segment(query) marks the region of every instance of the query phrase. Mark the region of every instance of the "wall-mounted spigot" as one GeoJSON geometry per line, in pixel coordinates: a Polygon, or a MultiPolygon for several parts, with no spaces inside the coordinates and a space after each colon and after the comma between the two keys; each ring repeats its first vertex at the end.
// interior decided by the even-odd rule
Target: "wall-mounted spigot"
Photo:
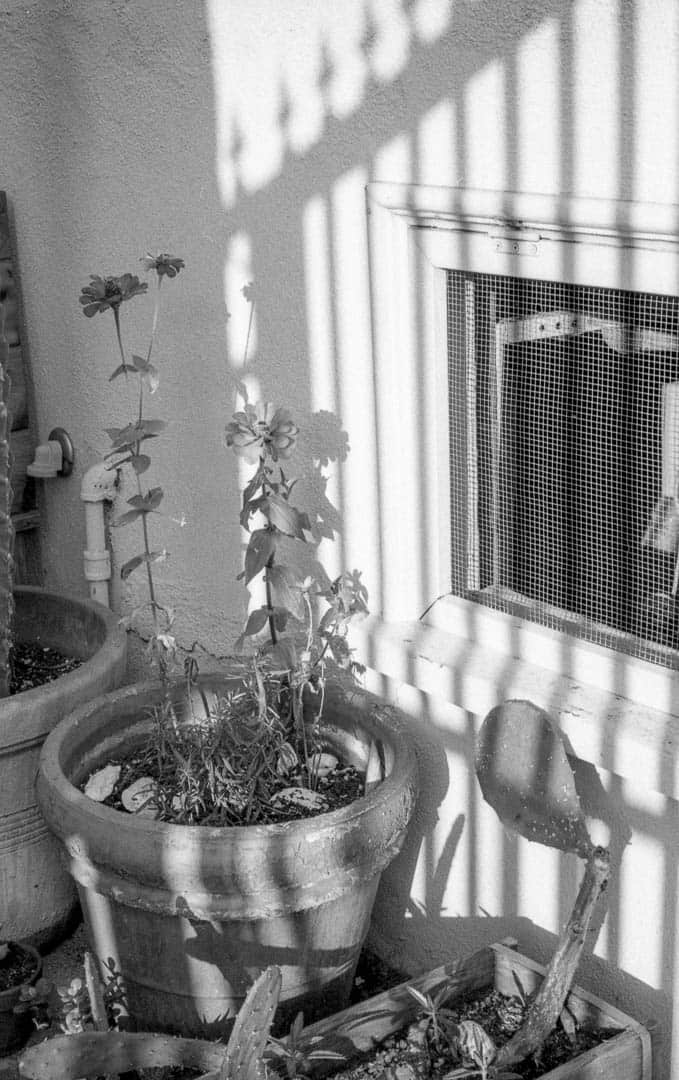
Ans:
{"type": "Polygon", "coordinates": [[[26,469],[28,475],[37,478],[52,478],[59,475],[65,477],[71,474],[73,467],[75,453],[71,438],[63,428],[58,427],[53,429],[49,434],[47,442],[36,447],[34,460],[26,469]]]}

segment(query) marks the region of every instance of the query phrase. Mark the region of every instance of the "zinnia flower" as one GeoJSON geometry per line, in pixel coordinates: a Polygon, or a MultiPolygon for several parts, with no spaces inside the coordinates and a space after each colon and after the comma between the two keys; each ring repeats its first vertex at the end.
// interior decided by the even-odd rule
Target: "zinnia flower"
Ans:
{"type": "Polygon", "coordinates": [[[269,418],[270,404],[259,404],[255,406],[247,403],[243,412],[235,413],[232,420],[226,427],[226,444],[234,449],[235,453],[252,464],[268,453],[274,461],[289,458],[294,450],[298,433],[298,429],[287,410],[279,409],[269,418]]]}
{"type": "Polygon", "coordinates": [[[104,312],[109,308],[116,310],[124,301],[145,293],[148,287],[147,283],[141,283],[136,275],[127,273],[117,277],[109,277],[103,278],[96,275],[91,275],[91,280],[89,285],[82,288],[82,293],[79,300],[83,307],[83,313],[90,318],[98,312],[104,312]]]}
{"type": "Polygon", "coordinates": [[[160,278],[164,275],[173,278],[178,275],[180,271],[185,265],[183,259],[163,253],[154,256],[147,252],[147,255],[140,260],[144,264],[144,268],[148,271],[155,270],[160,278]]]}

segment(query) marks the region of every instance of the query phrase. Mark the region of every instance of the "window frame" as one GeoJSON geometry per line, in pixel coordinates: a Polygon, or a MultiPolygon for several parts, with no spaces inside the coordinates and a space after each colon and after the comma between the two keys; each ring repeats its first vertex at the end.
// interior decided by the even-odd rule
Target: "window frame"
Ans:
{"type": "MultiPolygon", "coordinates": [[[[368,665],[475,712],[493,706],[500,696],[527,696],[551,709],[567,730],[588,715],[590,759],[608,768],[644,778],[653,788],[679,795],[679,776],[673,763],[673,745],[679,742],[679,673],[619,651],[450,594],[450,552],[451,470],[440,465],[449,460],[446,283],[447,269],[461,269],[679,296],[679,207],[670,206],[463,189],[372,183],[367,186],[377,424],[376,436],[383,491],[403,493],[391,450],[400,436],[398,387],[412,384],[414,368],[422,376],[427,414],[432,422],[423,453],[436,467],[421,480],[425,493],[412,505],[387,493],[382,496],[380,520],[390,520],[389,509],[402,515],[402,532],[429,537],[427,565],[414,584],[412,543],[382,531],[383,589],[374,607],[378,615],[356,636],[368,665]],[[417,329],[427,327],[418,340],[417,329]]],[[[466,488],[466,462],[457,481],[466,488]]],[[[412,492],[416,479],[411,476],[405,486],[412,492]]]]}

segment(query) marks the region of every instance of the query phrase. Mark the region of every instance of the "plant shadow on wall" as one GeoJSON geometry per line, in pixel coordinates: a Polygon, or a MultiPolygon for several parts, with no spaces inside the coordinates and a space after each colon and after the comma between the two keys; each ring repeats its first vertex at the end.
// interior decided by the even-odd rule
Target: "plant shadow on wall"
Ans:
{"type": "MultiPolygon", "coordinates": [[[[39,789],[44,814],[66,848],[101,971],[113,960],[124,981],[132,1024],[144,1029],[192,1034],[223,1034],[256,975],[272,962],[281,966],[283,985],[279,1024],[301,1008],[310,1017],[332,1011],[346,1002],[382,869],[395,857],[404,839],[418,789],[415,754],[398,711],[355,687],[357,667],[345,636],[349,621],[365,612],[367,596],[357,569],[328,577],[314,553],[320,538],[335,535],[336,518],[327,498],[316,517],[297,506],[297,480],[288,469],[300,433],[289,411],[247,399],[226,427],[226,443],[246,465],[239,524],[248,536],[240,577],[250,593],[249,613],[227,672],[201,676],[194,650],[181,657],[174,633],[175,612],[164,604],[155,571],[168,555],[154,540],[153,525],[161,514],[163,489],[152,484],[149,445],[165,431],[164,421],[146,416],[147,400],[161,384],[154,349],[162,284],[180,277],[184,261],[163,253],[143,260],[158,282],[149,344],[144,353],[128,355],[122,342],[121,311],[148,290],[135,274],[93,279],[80,296],[85,316],[112,315],[119,360],[110,380],[133,389],[134,416],[129,424],[110,428],[110,467],[132,475],[134,490],[113,525],[139,529],[142,549],[123,564],[121,575],[144,574],[153,629],[145,652],[159,679],[99,699],[63,722],[44,749],[39,789]]],[[[346,452],[347,436],[336,423],[320,457],[346,452]]]]}
{"type": "MultiPolygon", "coordinates": [[[[272,65],[268,89],[280,102],[272,136],[276,149],[275,170],[258,184],[249,165],[261,138],[260,125],[234,110],[223,115],[222,166],[232,181],[227,198],[240,227],[233,249],[246,237],[252,273],[260,283],[258,357],[265,363],[278,352],[310,358],[297,383],[315,404],[314,365],[319,358],[325,374],[324,401],[344,415],[352,393],[360,383],[374,431],[384,424],[374,370],[355,365],[355,352],[376,345],[361,329],[355,301],[362,289],[362,247],[352,242],[364,227],[363,187],[372,178],[484,186],[484,164],[508,192],[543,179],[530,145],[550,147],[548,189],[558,194],[603,186],[619,199],[634,198],[650,163],[644,160],[638,109],[643,44],[635,28],[644,25],[648,9],[634,1],[610,9],[611,80],[598,76],[596,59],[587,85],[604,86],[612,146],[619,148],[608,172],[597,175],[586,158],[589,122],[582,66],[586,45],[594,40],[583,21],[583,5],[555,0],[508,4],[498,0],[463,0],[437,6],[444,13],[438,36],[417,32],[417,13],[436,10],[436,4],[397,2],[378,26],[377,4],[363,4],[364,39],[340,54],[330,30],[319,33],[320,51],[304,94],[288,93],[283,68],[272,65]],[[540,132],[531,129],[532,116],[542,120],[529,67],[533,47],[548,90],[540,132]],[[380,78],[377,59],[389,52],[391,25],[404,47],[389,76],[380,78]],[[317,138],[301,148],[294,136],[306,106],[318,120],[317,138]],[[487,119],[488,103],[498,123],[499,138],[480,138],[476,121],[487,119]],[[358,72],[348,108],[337,109],[337,86],[351,82],[351,72],[358,72]],[[276,267],[285,267],[285,307],[277,305],[276,267]],[[431,127],[437,116],[449,117],[449,124],[431,127]],[[432,153],[444,163],[432,171],[432,153]],[[393,176],[383,162],[397,160],[393,176]]],[[[625,810],[636,841],[630,864],[640,849],[647,851],[653,879],[648,891],[656,929],[649,926],[646,945],[636,953],[628,931],[648,910],[636,874],[616,875],[608,894],[609,914],[599,940],[600,952],[624,972],[617,983],[630,1010],[635,999],[661,1017],[669,1045],[671,998],[676,995],[677,911],[674,896],[677,873],[677,802],[657,799],[612,774],[607,781],[614,802],[625,810]],[[639,995],[629,970],[639,974],[639,995]]],[[[552,936],[520,917],[522,874],[518,841],[503,835],[497,846],[498,902],[489,919],[477,917],[485,888],[479,866],[488,861],[472,795],[466,790],[439,825],[443,838],[426,836],[424,902],[430,926],[441,930],[427,939],[430,957],[444,943],[471,941],[513,933],[545,958],[552,936]],[[467,880],[465,902],[444,917],[439,908],[446,862],[456,844],[456,821],[461,809],[472,841],[457,848],[449,872],[467,880]],[[451,835],[437,873],[437,863],[446,831],[451,835]]],[[[417,381],[413,381],[410,430],[404,417],[401,461],[415,491],[427,464],[421,438],[428,419],[417,381]]],[[[562,898],[572,890],[572,864],[564,855],[555,870],[556,916],[566,916],[562,898]]],[[[656,763],[660,791],[674,792],[675,753],[656,763]]],[[[441,738],[453,761],[469,768],[468,747],[452,732],[441,738]]],[[[516,665],[512,658],[498,677],[498,701],[507,696],[516,665]]],[[[370,481],[375,491],[375,517],[380,518],[384,501],[379,464],[370,481]]],[[[374,576],[367,575],[373,607],[380,608],[380,558],[374,576]]],[[[613,761],[621,738],[613,715],[605,727],[613,761]]],[[[351,476],[340,491],[339,512],[351,507],[351,476]]],[[[612,673],[613,689],[625,696],[623,665],[612,673]]],[[[584,967],[611,985],[611,977],[589,957],[584,967]]],[[[415,311],[415,341],[424,338],[425,312],[415,311]]],[[[466,674],[463,655],[450,684],[462,686],[466,674]]],[[[570,674],[575,664],[566,645],[561,660],[563,673],[570,674]]],[[[216,44],[215,79],[230,77],[228,61],[221,68],[216,44]]],[[[427,553],[412,545],[413,566],[426,563],[427,553]]],[[[465,628],[472,644],[478,634],[474,622],[465,628]]],[[[557,699],[543,704],[558,715],[557,699]]]]}

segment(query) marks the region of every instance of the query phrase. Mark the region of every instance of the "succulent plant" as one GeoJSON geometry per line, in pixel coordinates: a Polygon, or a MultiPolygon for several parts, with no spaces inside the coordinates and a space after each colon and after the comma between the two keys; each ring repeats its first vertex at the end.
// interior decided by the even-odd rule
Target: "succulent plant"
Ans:
{"type": "Polygon", "coordinates": [[[506,701],[492,710],[484,720],[477,743],[475,767],[482,793],[505,827],[533,841],[578,855],[585,863],[583,879],[570,916],[561,934],[541,987],[529,1004],[522,1024],[509,1041],[500,1048],[493,1062],[495,1069],[503,1069],[522,1060],[539,1049],[556,1025],[563,1011],[580,959],[594,908],[610,877],[610,852],[592,842],[587,829],[563,733],[547,713],[529,701],[506,701]]]}

